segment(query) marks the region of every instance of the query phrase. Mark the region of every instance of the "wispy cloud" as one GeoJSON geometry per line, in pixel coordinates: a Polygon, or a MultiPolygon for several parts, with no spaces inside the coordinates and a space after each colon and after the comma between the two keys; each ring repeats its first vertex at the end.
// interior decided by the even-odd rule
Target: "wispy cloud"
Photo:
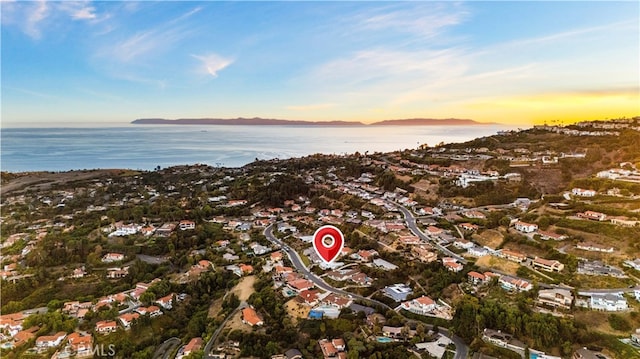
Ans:
{"type": "Polygon", "coordinates": [[[395,4],[378,7],[367,12],[357,14],[352,20],[355,30],[363,31],[367,32],[372,31],[380,31],[393,32],[412,35],[421,40],[427,39],[431,39],[441,34],[448,28],[459,24],[463,22],[469,17],[470,13],[463,4],[455,2],[447,3],[436,3],[432,2],[424,3],[417,2],[408,7],[404,4],[395,4]]]}
{"type": "Polygon", "coordinates": [[[44,0],[33,3],[32,7],[28,11],[28,13],[24,30],[29,36],[35,39],[39,39],[41,36],[40,25],[43,20],[49,15],[49,8],[47,2],[44,0]]]}
{"type": "Polygon", "coordinates": [[[110,60],[114,60],[124,63],[129,63],[153,56],[157,56],[166,51],[176,44],[187,38],[196,32],[193,28],[184,23],[186,19],[201,10],[200,6],[193,9],[170,20],[150,28],[136,32],[124,38],[118,39],[108,43],[98,50],[98,56],[110,60]]]}
{"type": "Polygon", "coordinates": [[[67,15],[73,20],[83,20],[87,21],[94,20],[98,19],[98,15],[96,9],[92,4],[91,1],[62,1],[56,4],[56,10],[67,15]]]}
{"type": "Polygon", "coordinates": [[[210,74],[214,78],[218,76],[218,72],[229,66],[229,65],[233,63],[233,60],[226,58],[214,53],[204,55],[190,55],[194,58],[200,61],[200,67],[204,73],[210,74]]]}

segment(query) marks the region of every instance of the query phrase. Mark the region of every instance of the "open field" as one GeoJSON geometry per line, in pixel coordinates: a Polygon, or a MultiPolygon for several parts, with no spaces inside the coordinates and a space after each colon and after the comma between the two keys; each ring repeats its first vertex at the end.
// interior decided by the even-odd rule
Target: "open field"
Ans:
{"type": "Polygon", "coordinates": [[[495,249],[503,242],[504,237],[499,231],[495,230],[486,230],[479,234],[473,234],[472,239],[482,246],[486,246],[490,248],[495,249]]]}
{"type": "MultiPolygon", "coordinates": [[[[253,285],[255,281],[256,277],[254,276],[246,276],[230,291],[237,295],[240,301],[246,301],[253,292],[253,285]]],[[[222,310],[223,297],[218,299],[213,301],[210,306],[208,312],[208,318],[215,318],[222,310]]]]}
{"type": "Polygon", "coordinates": [[[46,190],[55,185],[65,184],[70,182],[84,180],[106,176],[118,176],[131,171],[118,169],[105,169],[103,170],[77,171],[61,172],[39,172],[21,173],[12,178],[5,180],[4,175],[0,189],[0,196],[29,187],[30,190],[35,191],[46,190]]]}
{"type": "Polygon", "coordinates": [[[240,282],[230,291],[237,295],[240,301],[246,301],[254,291],[253,286],[255,282],[256,278],[255,276],[249,276],[242,278],[240,282]]]}
{"type": "Polygon", "coordinates": [[[484,256],[479,258],[476,262],[476,266],[483,268],[491,268],[507,274],[515,275],[517,270],[520,266],[516,263],[507,260],[502,258],[498,258],[493,256],[484,256]]]}
{"type": "Polygon", "coordinates": [[[285,308],[287,315],[291,318],[293,325],[297,324],[298,319],[303,319],[307,318],[310,311],[309,307],[301,304],[294,299],[292,299],[285,303],[285,308]]]}

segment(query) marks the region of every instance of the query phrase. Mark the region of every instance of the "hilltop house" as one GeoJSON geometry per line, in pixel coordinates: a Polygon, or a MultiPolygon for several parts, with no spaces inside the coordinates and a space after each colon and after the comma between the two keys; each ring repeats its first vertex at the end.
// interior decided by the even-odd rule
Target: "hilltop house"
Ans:
{"type": "Polygon", "coordinates": [[[251,307],[247,307],[242,309],[242,322],[251,326],[260,326],[264,324],[263,320],[259,317],[256,311],[251,307]]]}
{"type": "Polygon", "coordinates": [[[532,224],[520,221],[517,221],[514,226],[516,230],[520,232],[527,233],[532,233],[538,230],[538,226],[536,224],[532,224]]]}
{"type": "Polygon", "coordinates": [[[538,303],[543,306],[548,306],[556,308],[560,308],[569,310],[573,301],[573,296],[570,290],[559,288],[554,288],[552,289],[548,289],[540,290],[538,294],[538,303]]]}
{"type": "Polygon", "coordinates": [[[565,265],[556,260],[549,260],[537,257],[533,260],[533,267],[536,268],[546,271],[551,272],[559,272],[563,270],[565,265]]]}

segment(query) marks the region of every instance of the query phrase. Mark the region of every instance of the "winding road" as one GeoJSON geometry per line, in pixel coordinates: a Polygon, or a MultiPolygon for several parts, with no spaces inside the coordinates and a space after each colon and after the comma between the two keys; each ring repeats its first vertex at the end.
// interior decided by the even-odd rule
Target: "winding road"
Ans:
{"type": "Polygon", "coordinates": [[[213,334],[207,343],[204,349],[204,354],[203,359],[212,359],[215,357],[211,354],[211,350],[217,338],[229,320],[235,316],[238,311],[248,306],[247,302],[241,302],[236,309],[228,315],[225,319],[219,326],[213,334]]]}
{"type": "MultiPolygon", "coordinates": [[[[379,301],[365,297],[337,288],[331,286],[319,277],[310,271],[304,264],[298,253],[273,235],[273,223],[264,229],[264,234],[267,239],[281,248],[288,256],[296,270],[303,274],[318,287],[327,291],[347,296],[353,299],[357,299],[370,304],[382,307],[389,310],[394,309],[389,306],[379,301]]],[[[453,335],[445,328],[439,328],[439,332],[449,337],[456,346],[456,351],[454,359],[467,359],[469,348],[460,337],[453,335]]],[[[415,218],[413,218],[413,224],[417,231],[421,233],[415,226],[415,218]]],[[[428,329],[433,326],[427,325],[428,329]]],[[[408,219],[406,224],[410,225],[408,219]]],[[[401,209],[405,207],[399,206],[401,209]]],[[[407,218],[406,213],[404,218],[407,218]]]]}
{"type": "Polygon", "coordinates": [[[454,258],[458,260],[461,264],[466,264],[467,262],[463,257],[453,252],[434,241],[420,230],[417,225],[415,216],[411,212],[408,208],[393,202],[386,202],[395,206],[403,213],[407,226],[413,234],[423,240],[431,243],[440,251],[446,255],[454,258]]]}

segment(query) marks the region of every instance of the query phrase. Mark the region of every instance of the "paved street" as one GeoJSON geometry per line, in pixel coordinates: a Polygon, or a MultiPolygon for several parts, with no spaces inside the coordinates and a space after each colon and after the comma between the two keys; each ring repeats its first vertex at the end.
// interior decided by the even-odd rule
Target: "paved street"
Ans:
{"type": "MultiPolygon", "coordinates": [[[[277,245],[287,254],[297,271],[303,274],[318,287],[327,291],[348,296],[352,298],[360,300],[364,302],[382,307],[386,309],[392,309],[391,307],[381,302],[342,290],[331,286],[313,273],[309,271],[302,261],[298,253],[278,239],[273,234],[273,223],[264,229],[264,234],[268,240],[277,245]]],[[[469,348],[460,337],[453,335],[446,329],[440,327],[439,331],[450,338],[456,347],[455,359],[464,359],[467,357],[469,348]]],[[[414,227],[415,225],[415,219],[413,219],[414,227]]]]}

